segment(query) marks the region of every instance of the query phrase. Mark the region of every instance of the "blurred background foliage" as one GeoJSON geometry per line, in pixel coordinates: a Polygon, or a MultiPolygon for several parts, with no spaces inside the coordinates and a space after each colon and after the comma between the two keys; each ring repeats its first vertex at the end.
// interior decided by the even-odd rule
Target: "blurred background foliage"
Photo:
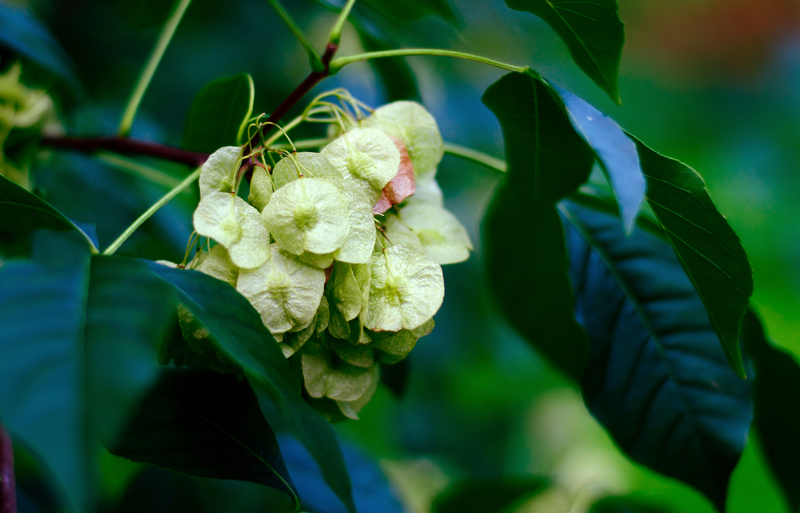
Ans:
{"type": "MultiPolygon", "coordinates": [[[[564,45],[544,22],[531,15],[509,10],[501,0],[449,0],[455,20],[424,16],[410,22],[385,23],[377,29],[405,46],[455,48],[535,68],[558,85],[582,96],[659,151],[688,163],[704,176],[713,198],[743,241],[755,271],[755,305],[776,342],[800,357],[800,218],[796,197],[800,182],[800,4],[792,0],[620,0],[620,13],[628,34],[619,78],[623,105],[618,107],[573,64],[564,45]]],[[[503,511],[581,513],[606,496],[627,497],[634,502],[607,500],[593,507],[595,511],[712,512],[712,507],[699,493],[629,462],[588,414],[576,389],[544,362],[502,320],[488,298],[479,245],[469,262],[446,268],[447,300],[436,318],[437,328],[407,359],[408,380],[399,392],[383,386],[358,420],[336,425],[341,438],[380,464],[404,507],[412,513],[429,512],[435,496],[460,480],[524,474],[553,475],[548,484],[508,502],[503,511]]],[[[256,87],[255,112],[269,112],[308,74],[308,58],[269,5],[262,0],[193,1],[145,97],[131,135],[179,146],[191,100],[211,80],[250,72],[256,87]]],[[[7,7],[23,9],[46,25],[71,59],[74,82],[59,80],[23,59],[23,79],[54,94],[65,130],[70,135],[112,134],[134,82],[172,3],[161,0],[6,0],[7,7]]],[[[101,246],[105,246],[166,190],[164,186],[129,176],[99,159],[55,151],[33,169],[34,182],[52,204],[76,221],[95,221],[101,246]]],[[[479,99],[484,89],[501,75],[501,71],[468,62],[416,56],[407,60],[416,78],[422,103],[436,116],[445,139],[502,157],[502,138],[496,119],[479,99]]],[[[446,156],[438,175],[448,205],[479,243],[480,223],[499,176],[470,163],[446,156]]],[[[181,260],[197,198],[186,192],[146,223],[120,252],[153,259],[181,260]]],[[[758,440],[751,439],[730,486],[730,512],[789,512],[758,452],[758,440]]],[[[318,86],[316,92],[342,86],[374,107],[405,92],[397,83],[383,84],[368,63],[355,64],[318,86]]],[[[106,454],[103,460],[107,505],[120,503],[132,478],[140,491],[160,477],[141,473],[138,466],[106,454]]],[[[292,0],[285,5],[318,48],[325,42],[335,13],[314,0],[292,0]]],[[[351,26],[346,30],[340,55],[359,52],[363,43],[351,26]]],[[[19,449],[20,486],[37,466],[19,449]]],[[[207,496],[193,511],[233,511],[207,496]]],[[[186,174],[185,168],[154,161],[150,164],[177,178],[186,174]]],[[[247,484],[233,483],[241,500],[261,501],[247,484]]],[[[171,493],[179,495],[204,484],[176,482],[171,493]]],[[[16,54],[2,47],[0,69],[8,69],[16,54]]],[[[21,511],[27,497],[47,498],[34,489],[22,494],[21,511]]]]}

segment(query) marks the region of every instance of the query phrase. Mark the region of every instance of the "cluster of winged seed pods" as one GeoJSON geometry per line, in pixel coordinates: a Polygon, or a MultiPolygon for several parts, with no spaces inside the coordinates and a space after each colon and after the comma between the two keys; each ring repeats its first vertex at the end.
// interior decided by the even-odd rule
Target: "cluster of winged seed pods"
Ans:
{"type": "Polygon", "coordinates": [[[204,165],[200,179],[201,199],[193,218],[196,233],[217,243],[200,255],[196,269],[231,284],[251,302],[287,357],[299,360],[306,391],[320,410],[357,418],[357,413],[372,397],[379,379],[379,364],[393,364],[405,358],[418,340],[433,330],[433,317],[443,302],[444,284],[440,265],[464,261],[472,248],[464,227],[443,207],[442,193],[435,180],[436,169],[443,155],[443,144],[434,118],[420,105],[413,102],[396,102],[377,109],[372,116],[331,142],[319,153],[308,152],[288,154],[270,170],[254,167],[247,202],[236,195],[236,180],[243,156],[241,147],[219,148],[204,165]]]}

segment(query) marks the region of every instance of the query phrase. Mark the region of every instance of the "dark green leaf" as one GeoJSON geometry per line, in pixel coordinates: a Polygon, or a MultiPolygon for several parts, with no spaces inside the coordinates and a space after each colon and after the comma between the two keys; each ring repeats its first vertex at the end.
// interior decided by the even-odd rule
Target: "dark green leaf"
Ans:
{"type": "Polygon", "coordinates": [[[81,90],[80,86],[74,74],[74,65],[70,59],[57,42],[42,24],[25,12],[6,3],[0,3],[0,44],[9,48],[36,63],[56,76],[64,80],[74,89],[81,90]]]}
{"type": "Polygon", "coordinates": [[[362,0],[361,3],[369,7],[383,17],[390,21],[401,22],[414,21],[430,15],[439,17],[453,25],[457,24],[457,19],[447,0],[395,0],[388,2],[384,0],[362,0]]]}
{"type": "Polygon", "coordinates": [[[666,513],[669,511],[660,507],[646,504],[636,500],[627,498],[610,497],[593,504],[590,513],[666,513]]]}
{"type": "Polygon", "coordinates": [[[484,95],[483,101],[497,116],[503,130],[508,164],[508,182],[496,194],[484,223],[483,234],[487,249],[486,263],[489,283],[504,313],[514,327],[557,366],[576,379],[580,379],[588,352],[585,336],[573,317],[573,297],[567,274],[568,266],[561,223],[553,205],[588,179],[595,158],[586,143],[575,133],[563,108],[548,86],[539,80],[525,75],[508,74],[491,86],[484,95]]]}
{"type": "Polygon", "coordinates": [[[751,415],[750,383],[737,377],[728,365],[701,301],[668,243],[641,230],[627,237],[618,223],[620,218],[578,207],[565,202],[559,207],[568,220],[567,240],[571,263],[570,272],[576,295],[576,315],[589,337],[590,357],[582,387],[586,406],[628,455],[657,471],[690,484],[706,495],[719,510],[723,510],[730,475],[743,450],[751,415]]]}
{"type": "Polygon", "coordinates": [[[108,513],[203,513],[224,512],[247,513],[285,513],[293,511],[292,503],[285,495],[273,489],[247,482],[191,477],[155,467],[149,467],[134,478],[116,508],[111,509],[108,513]]]}
{"type": "Polygon", "coordinates": [[[617,103],[621,102],[617,85],[619,65],[623,46],[625,41],[624,26],[619,17],[617,0],[597,0],[576,2],[572,0],[506,0],[506,4],[513,9],[533,13],[547,22],[565,43],[573,58],[580,68],[617,103]]]}
{"type": "Polygon", "coordinates": [[[449,487],[436,498],[432,507],[432,513],[462,513],[466,512],[499,513],[541,491],[549,485],[547,480],[533,476],[520,476],[489,479],[468,479],[457,482],[449,487]]]}
{"type": "Polygon", "coordinates": [[[295,497],[296,492],[286,469],[274,433],[261,414],[256,397],[246,382],[239,382],[233,375],[224,375],[211,371],[184,370],[165,373],[155,388],[148,393],[123,433],[111,447],[112,453],[135,461],[152,463],[176,471],[193,476],[250,481],[278,489],[295,497]]]}
{"type": "Polygon", "coordinates": [[[645,197],[646,184],[636,146],[620,127],[611,119],[580,98],[569,92],[559,88],[555,88],[562,99],[575,129],[583,137],[593,150],[599,163],[610,183],[618,202],[623,223],[628,233],[633,229],[638,212],[645,197]]]}
{"type": "Polygon", "coordinates": [[[219,351],[242,368],[258,399],[261,410],[268,423],[276,429],[286,424],[309,451],[321,468],[326,480],[350,511],[354,511],[350,481],[334,431],[326,419],[314,411],[303,399],[283,354],[252,305],[230,285],[198,272],[173,269],[154,263],[149,267],[159,276],[174,286],[180,297],[180,301],[209,331],[219,351]]]}
{"type": "Polygon", "coordinates": [[[800,431],[800,367],[793,356],[769,342],[758,318],[752,310],[748,310],[744,318],[742,336],[747,352],[752,359],[755,369],[755,378],[753,386],[754,412],[753,427],[758,435],[758,439],[774,476],[780,484],[792,511],[800,511],[800,464],[800,444],[798,438],[800,431]]]}
{"type": "Polygon", "coordinates": [[[483,95],[482,102],[498,117],[503,133],[508,171],[508,183],[519,190],[525,201],[535,205],[552,205],[569,193],[575,190],[588,179],[594,160],[594,155],[583,139],[574,131],[560,99],[556,96],[551,87],[539,79],[516,73],[509,73],[490,86],[483,95]]]}
{"type": "Polygon", "coordinates": [[[388,365],[382,365],[380,373],[380,382],[387,387],[394,397],[398,399],[402,398],[405,394],[407,388],[410,371],[410,360],[407,358],[396,363],[388,365]]]}
{"type": "Polygon", "coordinates": [[[183,147],[187,150],[211,153],[224,146],[236,145],[246,130],[246,123],[252,114],[254,97],[254,87],[252,78],[247,74],[241,74],[233,77],[218,79],[211,82],[197,95],[193,102],[188,115],[183,140],[183,147]]]}
{"type": "Polygon", "coordinates": [[[744,377],[744,369],[739,348],[739,328],[753,290],[752,270],[744,250],[736,234],[712,202],[702,178],[693,169],[682,163],[658,154],[634,138],[648,184],[647,200],[663,227],[683,266],[686,273],[692,281],[705,306],[712,324],[722,344],[730,365],[740,376],[744,377]]]}
{"type": "Polygon", "coordinates": [[[98,471],[95,459],[102,441],[110,439],[119,428],[140,396],[157,376],[155,345],[163,335],[173,312],[174,295],[139,262],[114,257],[95,257],[65,266],[50,266],[33,263],[6,264],[0,271],[0,394],[0,414],[10,430],[28,443],[49,466],[73,510],[89,511],[97,488],[98,471]]]}
{"type": "Polygon", "coordinates": [[[91,238],[74,223],[52,206],[34,194],[4,177],[0,175],[0,232],[10,232],[40,229],[49,229],[61,231],[75,230],[82,234],[90,246],[96,249],[91,238]]]}

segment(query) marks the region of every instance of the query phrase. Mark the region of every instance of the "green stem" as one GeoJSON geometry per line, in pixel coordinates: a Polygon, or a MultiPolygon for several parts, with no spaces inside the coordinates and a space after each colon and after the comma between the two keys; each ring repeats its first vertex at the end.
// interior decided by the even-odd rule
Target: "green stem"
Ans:
{"type": "Polygon", "coordinates": [[[165,24],[147,63],[140,76],[128,102],[119,126],[118,133],[122,136],[128,135],[138,108],[163,55],[171,40],[191,0],[177,0],[174,9],[165,24]]]}
{"type": "Polygon", "coordinates": [[[128,159],[110,152],[98,152],[95,157],[104,162],[118,169],[135,176],[144,178],[153,183],[166,186],[172,188],[179,184],[179,180],[155,168],[144,165],[134,160],[128,159]]]}
{"type": "Polygon", "coordinates": [[[354,5],[356,0],[348,0],[336,21],[332,29],[329,39],[329,44],[339,45],[341,38],[343,27],[354,5]]]}
{"type": "Polygon", "coordinates": [[[439,49],[398,49],[391,50],[371,52],[336,58],[331,61],[330,66],[330,71],[332,75],[348,64],[379,58],[413,56],[442,56],[462,59],[477,62],[513,72],[529,74],[535,73],[527,66],[517,66],[476,55],[462,52],[439,49]]]}
{"type": "Polygon", "coordinates": [[[474,149],[451,143],[444,143],[444,151],[449,154],[477,163],[494,170],[504,173],[507,171],[507,163],[503,160],[492,156],[474,149]]]}
{"type": "Polygon", "coordinates": [[[198,168],[185,179],[160,199],[145,212],[120,235],[103,253],[103,255],[113,255],[120,246],[148,219],[177,195],[199,178],[202,168],[198,168]]]}
{"type": "MultiPolygon", "coordinates": [[[[325,138],[307,139],[296,141],[294,141],[294,147],[299,150],[299,149],[318,148],[325,146],[333,140],[326,137],[325,138]]],[[[275,149],[284,149],[288,150],[292,149],[292,145],[288,144],[274,144],[270,145],[270,148],[275,149]]]]}
{"type": "Polygon", "coordinates": [[[312,69],[316,71],[321,71],[324,67],[319,54],[296,23],[294,21],[278,0],[268,0],[271,5],[275,9],[299,42],[307,54],[311,65],[312,69]]]}

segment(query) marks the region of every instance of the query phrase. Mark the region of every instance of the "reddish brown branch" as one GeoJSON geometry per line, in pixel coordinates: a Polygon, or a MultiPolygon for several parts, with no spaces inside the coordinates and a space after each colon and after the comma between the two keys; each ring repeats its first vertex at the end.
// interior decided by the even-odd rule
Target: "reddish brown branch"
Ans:
{"type": "Polygon", "coordinates": [[[106,137],[84,138],[44,136],[41,141],[42,145],[58,148],[71,149],[86,153],[91,153],[104,150],[122,154],[143,155],[180,163],[193,167],[199,167],[208,159],[209,155],[204,153],[193,152],[174,147],[152,142],[120,137],[106,137]]]}
{"type": "Polygon", "coordinates": [[[9,434],[0,423],[0,513],[17,513],[16,496],[14,473],[13,448],[12,442],[9,434]]]}
{"type": "Polygon", "coordinates": [[[245,147],[255,147],[261,138],[265,138],[274,125],[270,123],[277,124],[296,103],[315,86],[321,81],[329,75],[329,65],[334,55],[338,49],[338,45],[329,42],[321,59],[324,69],[320,71],[312,71],[306,78],[278,107],[269,117],[261,130],[260,134],[257,132],[245,145],[245,147]]]}
{"type": "MultiPolygon", "coordinates": [[[[153,142],[138,140],[125,137],[101,137],[87,138],[44,136],[41,141],[41,145],[57,148],[69,149],[86,153],[92,153],[104,150],[122,154],[143,155],[184,164],[193,167],[199,167],[208,159],[209,154],[194,152],[153,142]]],[[[312,71],[306,78],[278,107],[268,118],[268,122],[276,123],[304,96],[316,85],[329,75],[329,65],[338,48],[337,44],[328,44],[325,52],[321,58],[324,68],[320,71],[312,71]]],[[[257,132],[244,147],[254,147],[271,129],[273,125],[267,123],[261,130],[261,135],[257,132]]]]}

